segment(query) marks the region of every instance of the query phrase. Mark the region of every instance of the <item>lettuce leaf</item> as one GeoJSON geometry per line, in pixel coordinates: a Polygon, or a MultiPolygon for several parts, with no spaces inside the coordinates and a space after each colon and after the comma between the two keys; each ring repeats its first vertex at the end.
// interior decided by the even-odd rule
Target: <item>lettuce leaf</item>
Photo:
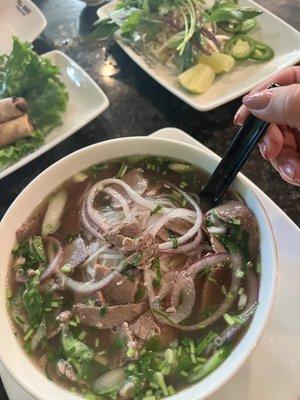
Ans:
{"type": "Polygon", "coordinates": [[[24,97],[28,103],[29,107],[29,115],[35,129],[31,138],[26,139],[22,139],[12,144],[0,149],[0,170],[17,161],[29,153],[33,151],[43,143],[45,135],[53,128],[61,124],[62,120],[62,114],[65,112],[68,100],[68,94],[64,83],[60,80],[59,76],[60,72],[58,67],[52,65],[48,59],[41,57],[32,50],[32,46],[28,43],[24,43],[14,37],[13,49],[10,55],[0,56],[0,98],[11,97],[24,97]]]}

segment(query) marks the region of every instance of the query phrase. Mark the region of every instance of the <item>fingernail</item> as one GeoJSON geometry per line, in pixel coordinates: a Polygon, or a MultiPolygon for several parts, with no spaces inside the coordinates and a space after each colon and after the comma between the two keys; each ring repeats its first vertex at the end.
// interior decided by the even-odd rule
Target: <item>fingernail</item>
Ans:
{"type": "Polygon", "coordinates": [[[256,93],[251,95],[247,95],[243,97],[243,104],[248,108],[254,110],[261,110],[267,107],[270,101],[272,94],[270,91],[264,91],[262,92],[256,93]]]}
{"type": "Polygon", "coordinates": [[[294,178],[295,172],[295,167],[292,163],[288,162],[284,164],[279,166],[279,170],[283,177],[289,180],[291,180],[294,178]]]}
{"type": "Polygon", "coordinates": [[[261,141],[258,145],[261,153],[264,159],[267,159],[266,155],[267,151],[267,144],[263,141],[261,141]]]}
{"type": "Polygon", "coordinates": [[[240,118],[241,107],[242,108],[241,106],[237,111],[234,117],[234,120],[233,121],[235,125],[240,125],[242,124],[240,118]]]}

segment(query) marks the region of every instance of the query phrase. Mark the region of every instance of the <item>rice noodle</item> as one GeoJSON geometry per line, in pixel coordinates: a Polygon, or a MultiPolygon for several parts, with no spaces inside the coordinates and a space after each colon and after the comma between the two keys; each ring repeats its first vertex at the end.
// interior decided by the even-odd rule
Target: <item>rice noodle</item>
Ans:
{"type": "Polygon", "coordinates": [[[231,256],[227,253],[222,253],[220,254],[211,254],[193,263],[186,269],[186,273],[194,278],[198,275],[197,274],[206,268],[211,268],[220,263],[225,263],[231,261],[231,256]]]}

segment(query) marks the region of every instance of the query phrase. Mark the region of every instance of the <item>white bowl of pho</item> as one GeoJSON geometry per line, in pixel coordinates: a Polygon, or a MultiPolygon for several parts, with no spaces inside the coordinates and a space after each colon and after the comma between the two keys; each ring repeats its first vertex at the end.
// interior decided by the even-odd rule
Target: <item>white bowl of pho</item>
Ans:
{"type": "Polygon", "coordinates": [[[1,252],[0,325],[0,359],[11,375],[35,398],[41,400],[74,400],[81,397],[90,400],[126,399],[155,400],[171,396],[173,400],[204,399],[232,377],[254,348],[265,327],[273,299],[276,277],[276,247],[267,215],[246,179],[238,175],[233,189],[221,205],[209,211],[196,195],[218,162],[214,157],[193,146],[166,139],[134,137],[99,143],[80,150],[55,163],[29,184],[12,204],[0,224],[1,252]]]}

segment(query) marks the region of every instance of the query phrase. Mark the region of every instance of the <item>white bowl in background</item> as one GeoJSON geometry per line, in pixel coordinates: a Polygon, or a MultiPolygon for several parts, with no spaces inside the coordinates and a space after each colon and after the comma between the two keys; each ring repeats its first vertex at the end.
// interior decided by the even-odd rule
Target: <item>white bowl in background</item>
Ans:
{"type": "Polygon", "coordinates": [[[8,53],[12,50],[13,36],[18,36],[22,41],[32,42],[39,36],[46,26],[47,22],[45,17],[38,7],[30,0],[0,0],[0,53],[8,53]]]}
{"type": "MultiPolygon", "coordinates": [[[[15,243],[15,232],[44,198],[68,178],[80,171],[94,164],[116,158],[138,154],[164,155],[184,160],[198,166],[211,173],[216,166],[218,158],[203,151],[194,146],[180,143],[174,140],[158,138],[133,137],[112,140],[92,145],[71,154],[52,165],[31,182],[21,193],[7,211],[0,224],[0,238],[1,244],[0,263],[1,267],[0,274],[0,343],[5,344],[0,346],[0,360],[13,378],[31,395],[38,400],[75,400],[81,398],[50,381],[46,377],[29,359],[20,346],[12,330],[6,305],[6,286],[7,272],[11,251],[15,243]]],[[[201,382],[197,383],[173,396],[171,400],[201,400],[214,392],[234,375],[251,353],[262,334],[268,319],[275,291],[277,270],[277,256],[276,247],[270,223],[263,207],[244,177],[240,175],[235,179],[234,188],[239,191],[256,217],[259,225],[260,235],[260,246],[262,270],[258,309],[245,334],[223,364],[201,382]]]]}
{"type": "Polygon", "coordinates": [[[66,111],[62,116],[62,124],[51,130],[45,137],[45,142],[38,148],[11,165],[0,171],[0,179],[1,179],[28,163],[70,136],[99,115],[109,106],[109,100],[101,88],[88,74],[84,69],[79,66],[76,62],[66,55],[58,50],[54,50],[42,55],[50,60],[54,65],[60,68],[60,78],[65,84],[68,92],[69,98],[66,111]]]}

